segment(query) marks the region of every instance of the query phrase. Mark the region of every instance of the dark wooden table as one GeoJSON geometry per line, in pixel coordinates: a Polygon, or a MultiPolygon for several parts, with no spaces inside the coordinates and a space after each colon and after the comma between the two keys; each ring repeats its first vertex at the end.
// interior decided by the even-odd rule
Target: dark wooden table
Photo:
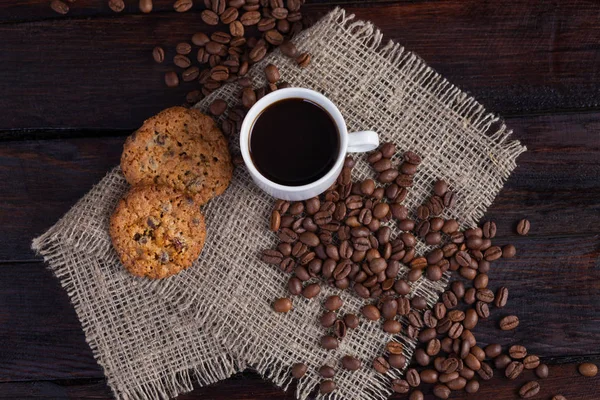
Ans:
{"type": "MultiPolygon", "coordinates": [[[[493,284],[511,287],[509,310],[519,315],[522,322],[516,331],[501,335],[500,343],[520,342],[550,365],[550,377],[542,382],[541,400],[561,392],[569,399],[600,399],[600,378],[582,378],[575,370],[581,360],[600,362],[600,2],[565,0],[518,2],[502,0],[384,1],[350,1],[322,0],[307,3],[304,14],[317,18],[338,4],[378,25],[387,36],[419,54],[437,70],[502,116],[529,150],[517,160],[520,164],[486,215],[498,221],[500,241],[515,241],[519,257],[490,271],[493,284]],[[515,220],[528,217],[533,227],[529,236],[516,238],[513,233],[515,220]]],[[[180,104],[189,87],[167,90],[161,77],[166,67],[153,63],[150,54],[153,45],[173,46],[204,27],[199,17],[200,5],[186,15],[173,13],[170,1],[155,1],[155,12],[141,16],[133,0],[119,16],[110,11],[105,1],[79,0],[66,17],[51,12],[47,0],[0,1],[0,398],[109,398],[111,394],[94,359],[67,296],[40,259],[30,251],[30,240],[47,229],[119,160],[123,139],[147,117],[166,107],[180,104]]],[[[196,390],[181,399],[294,398],[248,370],[218,384],[196,390]]],[[[454,398],[487,399],[514,399],[519,382],[494,377],[477,395],[458,395],[454,398]]],[[[477,327],[479,342],[488,343],[498,333],[492,320],[477,327]]]]}

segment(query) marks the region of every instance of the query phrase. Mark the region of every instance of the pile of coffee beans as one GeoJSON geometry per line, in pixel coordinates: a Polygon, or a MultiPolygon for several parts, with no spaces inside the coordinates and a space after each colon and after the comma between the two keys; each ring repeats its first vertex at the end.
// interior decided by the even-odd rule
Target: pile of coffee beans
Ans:
{"type": "MultiPolygon", "coordinates": [[[[237,82],[243,87],[251,86],[245,76],[251,65],[262,60],[271,49],[279,47],[284,55],[294,59],[299,67],[303,68],[309,65],[311,56],[307,53],[300,53],[294,44],[288,40],[303,29],[303,20],[301,12],[302,0],[253,0],[207,0],[205,9],[200,16],[207,25],[225,27],[209,35],[200,32],[195,33],[188,42],[178,43],[172,62],[179,71],[173,70],[165,72],[165,82],[168,87],[177,87],[181,81],[198,83],[200,87],[189,92],[186,97],[187,102],[194,104],[226,83],[237,82]]],[[[276,83],[280,76],[272,71],[267,71],[267,77],[270,83],[265,93],[278,89],[276,83]]],[[[153,59],[158,63],[165,63],[165,50],[157,45],[152,52],[153,59]]],[[[253,96],[244,96],[243,103],[246,108],[255,101],[253,96]]]]}
{"type": "MultiPolygon", "coordinates": [[[[473,332],[479,321],[488,319],[493,309],[501,309],[507,305],[509,290],[505,287],[490,290],[488,273],[494,261],[516,256],[516,248],[511,244],[499,246],[493,244],[497,229],[494,221],[487,221],[479,227],[461,230],[457,221],[440,217],[445,208],[455,206],[456,196],[444,180],[434,182],[431,196],[411,214],[401,202],[406,198],[421,160],[415,152],[405,152],[398,166],[391,164],[397,150],[393,143],[385,143],[367,159],[377,173],[377,178],[352,183],[351,176],[355,161],[348,156],[337,182],[322,195],[302,202],[276,201],[270,220],[270,230],[276,233],[280,241],[276,248],[264,250],[261,259],[293,275],[288,280],[289,294],[312,299],[320,293],[320,285],[324,283],[342,290],[351,289],[360,297],[370,300],[360,311],[366,322],[383,320],[382,329],[391,334],[403,333],[421,343],[414,353],[413,364],[406,370],[405,379],[392,380],[392,390],[398,393],[409,393],[412,400],[424,399],[421,384],[433,385],[432,392],[437,398],[446,399],[455,391],[478,392],[481,381],[488,381],[499,369],[507,379],[515,379],[529,369],[538,380],[548,377],[548,366],[523,346],[516,344],[505,349],[494,343],[480,348],[473,332]],[[439,281],[446,271],[456,271],[463,279],[452,281],[437,303],[429,308],[424,298],[417,295],[411,296],[411,283],[423,278],[423,271],[428,280],[439,281]],[[434,247],[422,255],[416,253],[417,240],[434,247]],[[402,232],[393,240],[389,221],[394,222],[402,232]],[[403,266],[411,268],[403,277],[400,273],[403,266]]],[[[320,324],[330,330],[320,341],[324,349],[336,349],[348,329],[357,329],[360,323],[359,317],[352,314],[338,315],[343,303],[338,295],[326,298],[320,324]]],[[[406,365],[402,343],[390,341],[384,352],[369,363],[375,371],[384,375],[392,368],[404,369],[406,365]]],[[[322,376],[321,393],[329,393],[337,388],[333,380],[335,367],[322,366],[328,373],[322,376]]],[[[517,391],[522,398],[534,397],[540,390],[539,381],[531,380],[517,391]]],[[[517,315],[505,315],[499,321],[498,328],[503,331],[513,330],[520,324],[517,315]]],[[[340,367],[351,371],[362,367],[363,361],[347,354],[340,359],[340,367]]],[[[531,227],[528,220],[520,220],[516,227],[517,234],[526,235],[531,227]]],[[[293,376],[300,379],[310,366],[299,363],[294,366],[293,376]]],[[[580,366],[581,375],[592,376],[598,372],[594,364],[580,366]]],[[[274,302],[273,307],[277,312],[277,302],[286,301],[285,313],[293,308],[293,300],[287,297],[274,302]]]]}

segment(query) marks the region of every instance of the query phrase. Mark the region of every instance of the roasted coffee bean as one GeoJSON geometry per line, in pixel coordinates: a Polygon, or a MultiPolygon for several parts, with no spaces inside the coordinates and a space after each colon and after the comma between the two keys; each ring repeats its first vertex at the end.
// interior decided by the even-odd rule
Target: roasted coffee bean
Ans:
{"type": "Polygon", "coordinates": [[[217,65],[211,69],[210,76],[214,81],[221,82],[227,80],[229,76],[229,69],[225,66],[221,65],[217,65]]]}
{"type": "Polygon", "coordinates": [[[314,247],[318,246],[320,242],[318,236],[312,232],[304,232],[299,235],[299,241],[303,243],[310,247],[314,247]]]}
{"type": "MultiPolygon", "coordinates": [[[[378,173],[377,180],[382,183],[390,183],[394,181],[398,176],[399,172],[395,169],[391,168],[378,173]]],[[[407,187],[410,185],[406,185],[402,187],[407,187]]]]}
{"type": "Polygon", "coordinates": [[[437,333],[435,329],[431,328],[426,328],[428,329],[424,329],[418,334],[418,338],[420,342],[424,343],[428,342],[433,339],[437,336],[437,333]]]}
{"type": "Polygon", "coordinates": [[[257,97],[255,91],[251,88],[244,88],[242,92],[242,103],[244,107],[249,109],[250,108],[256,103],[257,99],[257,97]]]}
{"type": "Polygon", "coordinates": [[[295,45],[291,42],[289,41],[284,41],[279,47],[280,51],[286,56],[292,58],[296,58],[299,54],[297,49],[295,45]]]}
{"type": "Polygon", "coordinates": [[[385,358],[380,356],[380,357],[375,358],[373,361],[373,368],[378,372],[382,374],[386,374],[389,370],[390,366],[386,359],[385,358]]]}
{"type": "Polygon", "coordinates": [[[484,223],[482,230],[483,237],[490,239],[495,237],[497,228],[496,229],[496,224],[492,221],[488,221],[484,223]]]}
{"type": "Polygon", "coordinates": [[[463,277],[468,280],[472,280],[476,277],[477,273],[477,271],[468,267],[460,267],[459,274],[463,277]]]}
{"type": "Polygon", "coordinates": [[[154,48],[152,53],[154,61],[158,63],[162,63],[164,61],[164,57],[165,55],[164,51],[160,46],[159,48],[158,46],[154,48]]]}
{"type": "Polygon", "coordinates": [[[368,319],[372,321],[376,321],[380,319],[380,312],[375,305],[365,305],[362,309],[362,314],[368,319]]]}
{"type": "Polygon", "coordinates": [[[485,353],[486,357],[490,358],[494,358],[498,357],[501,353],[502,349],[500,344],[489,344],[489,345],[485,347],[485,353]]]}
{"type": "Polygon", "coordinates": [[[450,329],[453,323],[446,317],[441,318],[443,319],[438,320],[437,328],[436,329],[439,334],[443,334],[448,332],[450,329]]]}
{"type": "Polygon", "coordinates": [[[408,393],[410,390],[410,386],[406,380],[400,379],[393,379],[391,385],[392,390],[396,393],[403,393],[401,394],[408,393]]]}
{"type": "Polygon", "coordinates": [[[402,327],[401,323],[395,320],[387,320],[383,323],[382,327],[383,331],[387,333],[393,334],[397,334],[401,332],[402,328],[402,327]]]}
{"type": "Polygon", "coordinates": [[[188,68],[191,64],[191,62],[189,58],[183,55],[179,54],[178,54],[176,55],[175,55],[173,60],[175,65],[181,68],[188,68]]]}
{"type": "Polygon", "coordinates": [[[191,53],[191,46],[190,44],[185,42],[181,42],[176,45],[176,50],[177,54],[186,55],[190,53],[191,53]]]}
{"type": "Polygon", "coordinates": [[[394,318],[397,312],[398,304],[396,300],[394,299],[386,299],[383,303],[382,307],[381,308],[381,312],[382,316],[386,319],[389,319],[394,318]]]}
{"type": "Polygon", "coordinates": [[[404,347],[402,343],[393,341],[391,341],[386,344],[386,350],[391,354],[402,354],[403,350],[404,347]]]}
{"type": "Polygon", "coordinates": [[[467,252],[465,251],[460,251],[455,254],[455,258],[459,265],[464,267],[468,267],[469,266],[471,262],[471,258],[467,252]]]}
{"type": "Polygon", "coordinates": [[[122,12],[125,7],[124,1],[122,0],[109,0],[108,3],[110,9],[115,12],[122,12]]]}
{"type": "Polygon", "coordinates": [[[486,289],[489,281],[488,275],[484,273],[479,273],[473,281],[473,284],[476,289],[486,289]]]}
{"type": "Polygon", "coordinates": [[[523,364],[525,369],[533,369],[537,368],[540,364],[540,361],[538,356],[534,355],[528,355],[523,359],[523,364]]]}
{"type": "Polygon", "coordinates": [[[441,342],[436,337],[428,342],[426,349],[427,354],[430,356],[434,356],[436,355],[440,352],[441,348],[441,342]]]}
{"type": "Polygon", "coordinates": [[[355,283],[353,287],[355,289],[354,290],[358,296],[365,299],[370,297],[370,293],[368,288],[364,286],[360,283],[355,283]]]}
{"type": "Polygon", "coordinates": [[[482,289],[478,289],[476,293],[476,297],[477,299],[486,303],[492,303],[494,300],[494,293],[489,289],[486,288],[482,289]]]}
{"type": "Polygon", "coordinates": [[[470,352],[473,352],[478,358],[478,359],[482,360],[486,357],[484,352],[480,347],[476,346],[476,340],[474,336],[471,331],[467,330],[463,330],[463,332],[461,336],[461,339],[469,342],[473,350],[470,352]]]}
{"type": "Polygon", "coordinates": [[[411,306],[416,309],[419,310],[424,310],[427,306],[427,302],[425,298],[421,296],[414,296],[411,300],[411,306]]]}
{"type": "Polygon", "coordinates": [[[414,358],[417,364],[421,366],[425,366],[429,365],[430,361],[430,357],[423,348],[419,348],[415,350],[414,354],[414,358]]]}
{"type": "Polygon", "coordinates": [[[517,316],[512,315],[504,317],[500,321],[500,329],[505,330],[503,331],[511,330],[515,329],[519,324],[519,320],[517,316]]]}
{"type": "Polygon", "coordinates": [[[505,354],[501,354],[494,358],[494,365],[496,369],[503,369],[507,367],[512,361],[510,357],[505,354]]]}
{"type": "Polygon", "coordinates": [[[179,78],[177,74],[173,71],[168,71],[170,72],[165,73],[165,82],[168,87],[175,87],[179,85],[179,78]]]}
{"type": "MultiPolygon", "coordinates": [[[[261,60],[265,57],[267,51],[267,47],[264,45],[257,45],[250,51],[249,56],[250,60],[255,63],[261,60]]],[[[256,90],[260,90],[260,87],[259,89],[256,90]]]]}
{"type": "Polygon", "coordinates": [[[509,379],[513,380],[517,378],[521,373],[523,370],[523,364],[517,361],[513,361],[506,366],[505,372],[505,376],[509,379]]]}
{"type": "Polygon", "coordinates": [[[470,353],[464,358],[464,363],[471,369],[474,371],[478,371],[481,367],[481,362],[474,354],[470,353]]]}
{"type": "Polygon", "coordinates": [[[213,25],[211,26],[217,25],[219,21],[219,17],[216,13],[211,10],[206,9],[201,13],[201,17],[202,21],[208,25],[213,25]]]}
{"type": "Polygon", "coordinates": [[[484,252],[484,257],[486,261],[493,261],[499,259],[502,255],[502,251],[500,247],[496,246],[493,246],[489,248],[484,252]]]}
{"type": "Polygon", "coordinates": [[[481,301],[477,301],[475,308],[477,314],[479,318],[485,319],[489,317],[490,314],[488,304],[484,302],[481,301]]]}
{"type": "Polygon", "coordinates": [[[404,355],[400,354],[390,354],[388,357],[388,361],[391,367],[401,369],[406,365],[406,358],[404,355]]]}
{"type": "Polygon", "coordinates": [[[459,370],[459,362],[458,358],[450,357],[442,361],[441,366],[441,371],[448,374],[453,373],[459,370]]]}
{"type": "Polygon", "coordinates": [[[286,257],[281,261],[280,266],[279,264],[281,270],[287,273],[291,273],[294,268],[296,268],[296,264],[294,260],[290,257],[286,257]]]}
{"type": "Polygon", "coordinates": [[[448,191],[443,197],[443,203],[445,207],[450,208],[454,208],[456,204],[456,200],[457,200],[454,192],[450,191],[448,191]]]}
{"type": "Polygon", "coordinates": [[[307,286],[303,289],[302,294],[304,297],[309,299],[314,297],[318,295],[319,294],[321,289],[319,284],[318,283],[314,283],[307,286]]]}
{"type": "Polygon", "coordinates": [[[465,303],[470,305],[475,303],[476,299],[476,289],[474,288],[470,288],[465,291],[465,295],[463,298],[463,300],[465,303]]]}
{"type": "Polygon", "coordinates": [[[319,370],[319,375],[320,373],[321,377],[328,379],[333,378],[335,375],[335,370],[333,367],[326,365],[322,365],[319,370]]]}
{"type": "Polygon", "coordinates": [[[565,397],[561,395],[556,395],[554,396],[553,396],[551,400],[567,400],[566,397],[565,397]]]}
{"type": "MultiPolygon", "coordinates": [[[[189,92],[188,92],[186,96],[186,101],[191,104],[195,104],[203,98],[203,96],[199,90],[194,90],[189,92]]],[[[224,127],[223,126],[223,131],[225,135],[229,135],[231,133],[228,133],[226,128],[224,127]]],[[[239,160],[241,161],[239,165],[243,164],[243,159],[239,160]]],[[[241,155],[238,156],[241,157],[241,155]]]]}
{"type": "Polygon", "coordinates": [[[299,67],[304,68],[308,67],[309,63],[310,65],[311,58],[310,54],[306,52],[299,54],[296,58],[296,63],[297,63],[299,67]]]}
{"type": "Polygon", "coordinates": [[[335,382],[331,380],[322,380],[319,387],[319,392],[322,394],[327,394],[333,392],[336,388],[337,386],[335,382]]]}
{"type": "Polygon", "coordinates": [[[435,328],[437,325],[438,320],[435,317],[432,310],[426,310],[423,315],[423,321],[425,325],[426,326],[430,328],[435,328]]]}
{"type": "Polygon", "coordinates": [[[325,300],[324,305],[325,309],[329,310],[330,311],[335,311],[341,308],[343,304],[343,302],[341,298],[337,295],[333,295],[331,296],[330,296],[325,300]]]}
{"type": "Polygon", "coordinates": [[[432,384],[437,382],[439,377],[439,373],[435,370],[431,369],[426,369],[421,371],[420,376],[421,381],[425,383],[432,384]]]}
{"type": "Polygon", "coordinates": [[[406,380],[411,387],[416,387],[420,385],[421,381],[421,379],[419,373],[416,369],[412,368],[409,368],[406,372],[405,376],[406,380]]]}
{"type": "Polygon", "coordinates": [[[548,366],[545,364],[541,364],[535,369],[535,373],[540,379],[544,379],[548,377],[548,366]]]}
{"type": "Polygon", "coordinates": [[[327,328],[332,327],[335,322],[337,319],[337,317],[335,313],[331,311],[328,311],[321,315],[320,320],[320,322],[322,326],[327,328]]]}
{"type": "Polygon", "coordinates": [[[260,21],[261,17],[261,16],[260,12],[256,11],[248,11],[246,12],[245,12],[241,15],[239,20],[241,21],[244,26],[248,26],[255,25],[260,21]]]}
{"type": "MultiPolygon", "coordinates": [[[[421,316],[418,312],[413,310],[414,311],[409,311],[408,316],[408,320],[411,325],[417,328],[422,328],[424,323],[421,316]]],[[[430,338],[427,339],[422,341],[428,341],[430,338]]]]}
{"type": "MultiPolygon", "coordinates": [[[[227,103],[222,99],[216,99],[209,105],[209,112],[213,115],[218,116],[222,114],[226,111],[227,107],[227,103]]],[[[274,210],[271,217],[271,231],[276,231],[279,229],[281,214],[276,210],[274,210]],[[274,222],[276,222],[276,228],[274,228],[274,222]],[[275,213],[277,214],[275,218],[275,213]],[[273,219],[276,218],[276,220],[273,219]]]]}
{"type": "Polygon", "coordinates": [[[188,82],[195,80],[198,77],[199,73],[199,68],[195,66],[193,66],[183,71],[182,76],[183,81],[188,82]]]}
{"type": "Polygon", "coordinates": [[[391,160],[388,158],[381,158],[381,159],[373,164],[372,167],[375,171],[380,173],[391,168],[392,167],[391,160]]]}
{"type": "Polygon", "coordinates": [[[275,300],[273,304],[273,307],[274,311],[278,312],[285,313],[289,312],[292,308],[292,303],[291,299],[287,298],[280,298],[276,300],[275,300]]]}
{"type": "Polygon", "coordinates": [[[343,320],[336,320],[333,326],[333,332],[336,337],[341,339],[345,337],[347,328],[343,320]]]}
{"type": "Polygon", "coordinates": [[[446,385],[442,384],[438,384],[433,387],[433,393],[437,398],[442,399],[447,399],[450,397],[451,391],[446,385]]]}
{"type": "Polygon", "coordinates": [[[583,363],[578,366],[578,370],[580,374],[586,377],[592,377],[596,376],[598,372],[598,368],[595,364],[587,362],[583,363]]]}
{"type": "Polygon", "coordinates": [[[507,302],[508,296],[508,288],[504,287],[500,287],[497,291],[496,293],[495,300],[495,306],[499,308],[501,308],[505,306],[507,302]]]}
{"type": "Polygon", "coordinates": [[[321,337],[320,343],[322,348],[329,350],[337,349],[339,344],[337,338],[331,335],[325,335],[321,337]]]}
{"type": "Polygon", "coordinates": [[[493,376],[493,371],[491,367],[486,363],[485,362],[481,362],[481,368],[477,371],[476,371],[480,378],[486,381],[491,379],[493,376]]]}
{"type": "Polygon", "coordinates": [[[342,367],[347,370],[354,371],[360,369],[361,365],[361,361],[358,359],[354,357],[349,355],[346,355],[342,357],[341,362],[342,367]]]}
{"type": "Polygon", "coordinates": [[[424,400],[424,395],[422,391],[418,390],[413,390],[410,395],[409,398],[409,400],[424,400]]]}
{"type": "Polygon", "coordinates": [[[262,261],[270,264],[279,265],[282,261],[284,257],[283,257],[282,253],[276,250],[271,249],[267,249],[262,252],[261,259],[262,261]]]}
{"type": "Polygon", "coordinates": [[[277,82],[280,78],[280,74],[278,69],[275,65],[271,64],[270,64],[265,67],[265,75],[268,81],[272,83],[273,83],[277,82]]]}
{"type": "Polygon", "coordinates": [[[516,230],[519,235],[527,235],[530,229],[530,223],[527,219],[523,219],[519,221],[517,225],[516,230]]]}
{"type": "Polygon", "coordinates": [[[462,324],[458,322],[454,322],[451,326],[448,332],[448,336],[452,338],[452,339],[456,339],[460,337],[460,336],[463,332],[464,328],[462,324]]]}
{"type": "Polygon", "coordinates": [[[463,311],[459,310],[451,310],[447,315],[449,319],[453,322],[459,322],[464,320],[465,318],[465,314],[463,311]]]}
{"type": "Polygon", "coordinates": [[[459,374],[457,371],[456,373],[449,377],[447,379],[455,375],[459,377],[449,381],[446,383],[448,387],[452,390],[460,390],[464,389],[467,383],[467,381],[465,378],[458,376],[459,374]]]}
{"type": "Polygon", "coordinates": [[[435,304],[433,308],[433,312],[436,318],[439,320],[445,317],[447,312],[446,306],[443,303],[439,302],[435,304]]]}
{"type": "Polygon", "coordinates": [[[302,282],[296,277],[291,277],[288,281],[288,289],[291,294],[295,295],[299,295],[302,291],[302,282]]]}
{"type": "Polygon", "coordinates": [[[298,239],[298,234],[292,230],[288,228],[282,228],[278,234],[279,239],[283,242],[288,243],[293,243],[297,241],[298,239]]]}
{"type": "Polygon", "coordinates": [[[295,379],[299,379],[303,377],[306,373],[308,368],[306,364],[302,363],[297,363],[292,366],[291,374],[295,379]]]}
{"type": "Polygon", "coordinates": [[[448,183],[443,180],[437,180],[434,185],[433,190],[434,194],[441,197],[448,191],[449,187],[448,183]]]}
{"type": "Polygon", "coordinates": [[[522,398],[530,398],[535,396],[539,393],[540,389],[540,384],[536,381],[530,381],[525,384],[519,389],[519,396],[522,398]]]}
{"type": "Polygon", "coordinates": [[[346,324],[347,328],[354,329],[358,327],[359,323],[359,317],[354,314],[346,314],[343,319],[345,324],[346,324]]]}
{"type": "Polygon", "coordinates": [[[447,309],[451,309],[456,307],[458,303],[458,301],[457,297],[454,293],[450,291],[447,291],[443,293],[442,298],[443,303],[447,309]]]}
{"type": "Polygon", "coordinates": [[[511,258],[515,256],[516,254],[516,249],[514,245],[510,244],[509,244],[502,247],[502,257],[505,258],[511,258]]]}
{"type": "Polygon", "coordinates": [[[510,357],[514,359],[523,359],[526,355],[527,357],[527,350],[524,346],[518,345],[514,345],[510,347],[508,352],[509,352],[510,357]]]}

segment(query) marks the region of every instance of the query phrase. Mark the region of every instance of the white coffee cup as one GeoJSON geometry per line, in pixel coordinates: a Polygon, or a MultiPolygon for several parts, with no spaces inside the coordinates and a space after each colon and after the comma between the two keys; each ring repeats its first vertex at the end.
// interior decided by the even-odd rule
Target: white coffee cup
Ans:
{"type": "Polygon", "coordinates": [[[378,134],[372,131],[348,132],[345,122],[339,110],[331,101],[321,94],[313,90],[301,88],[286,88],[277,90],[263,97],[249,110],[242,124],[240,135],[240,143],[241,153],[246,166],[255,183],[263,190],[274,197],[281,199],[295,201],[305,200],[317,196],[325,191],[335,182],[343,167],[344,162],[347,152],[354,153],[371,151],[379,146],[378,134]],[[273,103],[282,99],[298,98],[305,99],[322,107],[331,117],[336,124],[340,143],[338,155],[333,166],[324,176],[313,182],[300,186],[287,186],[271,181],[261,174],[253,163],[250,153],[250,141],[253,125],[262,112],[273,103]]]}

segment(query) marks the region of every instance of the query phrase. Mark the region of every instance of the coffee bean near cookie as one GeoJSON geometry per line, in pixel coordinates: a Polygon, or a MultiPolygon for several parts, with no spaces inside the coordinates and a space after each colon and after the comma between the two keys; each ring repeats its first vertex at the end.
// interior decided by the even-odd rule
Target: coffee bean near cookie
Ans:
{"type": "Polygon", "coordinates": [[[168,186],[178,191],[192,196],[199,205],[204,204],[214,197],[223,193],[228,186],[232,176],[233,168],[226,140],[221,131],[211,117],[203,114],[197,110],[180,107],[173,107],[162,111],[145,121],[143,125],[126,140],[121,159],[121,167],[128,182],[133,185],[151,185],[155,184],[168,186]]]}
{"type": "Polygon", "coordinates": [[[157,279],[173,275],[191,266],[198,257],[204,245],[206,234],[204,217],[196,200],[186,194],[177,192],[166,186],[134,186],[118,204],[110,220],[110,235],[114,246],[125,268],[134,275],[157,279]]]}

